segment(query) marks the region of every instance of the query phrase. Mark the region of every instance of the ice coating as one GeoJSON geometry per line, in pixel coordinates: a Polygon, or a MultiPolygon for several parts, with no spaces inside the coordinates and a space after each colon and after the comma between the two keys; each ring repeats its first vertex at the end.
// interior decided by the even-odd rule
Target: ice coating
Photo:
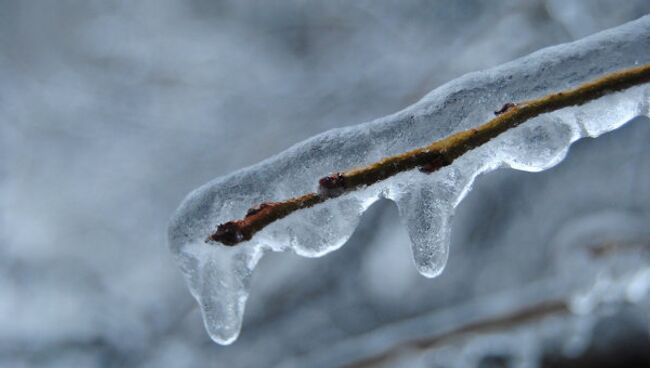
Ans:
{"type": "Polygon", "coordinates": [[[218,343],[227,344],[235,340],[240,329],[251,273],[264,252],[291,250],[302,256],[313,257],[321,256],[342,246],[354,231],[362,213],[381,196],[395,201],[412,242],[412,253],[417,268],[424,276],[433,277],[442,272],[448,256],[450,228],[455,208],[469,190],[477,175],[502,167],[528,171],[540,171],[559,163],[565,155],[571,143],[582,137],[594,137],[617,128],[637,115],[648,115],[650,87],[645,85],[608,95],[579,107],[571,107],[537,117],[457,159],[453,164],[432,174],[424,174],[416,170],[402,173],[376,184],[327,201],[314,207],[296,212],[266,227],[249,241],[231,248],[204,242],[219,223],[243,217],[249,207],[267,201],[277,201],[316,190],[318,178],[335,172],[369,164],[382,158],[426,145],[452,133],[477,126],[490,119],[495,111],[507,102],[527,100],[572,87],[612,71],[650,62],[650,16],[572,43],[548,48],[493,69],[467,75],[444,85],[425,96],[421,101],[397,113],[369,123],[325,132],[258,164],[212,181],[190,193],[173,216],[169,229],[169,243],[187,280],[192,295],[198,300],[209,335],[218,343]]]}

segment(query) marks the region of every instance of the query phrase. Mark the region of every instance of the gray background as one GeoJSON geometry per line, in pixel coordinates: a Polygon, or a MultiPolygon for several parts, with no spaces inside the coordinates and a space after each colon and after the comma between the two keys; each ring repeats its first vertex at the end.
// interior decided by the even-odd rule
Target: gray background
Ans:
{"type": "Polygon", "coordinates": [[[323,130],[364,122],[401,109],[439,85],[465,73],[494,66],[543,47],[576,39],[650,13],[650,2],[609,0],[449,1],[354,2],[154,0],[148,1],[0,1],[0,366],[97,367],[148,366],[232,366],[315,365],[321,355],[334,359],[324,365],[339,364],[335,342],[363,340],[379,327],[487,296],[548,277],[554,254],[546,246],[570,219],[593,213],[614,213],[604,220],[613,239],[642,237],[650,206],[649,128],[646,120],[637,122],[596,141],[579,143],[562,165],[542,174],[499,172],[480,178],[456,217],[449,267],[441,277],[430,281],[418,275],[411,264],[406,232],[400,227],[393,204],[380,202],[367,213],[352,240],[340,250],[321,259],[306,259],[287,254],[265,256],[255,274],[241,338],[228,348],[213,344],[205,333],[199,313],[165,244],[166,221],[185,194],[208,180],[259,161],[323,130]]]}

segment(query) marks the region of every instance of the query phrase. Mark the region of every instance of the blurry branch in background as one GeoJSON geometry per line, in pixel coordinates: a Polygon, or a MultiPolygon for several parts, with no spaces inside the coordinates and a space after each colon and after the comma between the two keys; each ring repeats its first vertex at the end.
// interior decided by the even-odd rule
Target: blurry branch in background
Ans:
{"type": "Polygon", "coordinates": [[[501,315],[467,324],[440,334],[427,337],[421,339],[406,341],[392,347],[378,355],[369,357],[346,366],[348,368],[361,368],[377,366],[406,352],[417,351],[425,351],[450,341],[465,338],[475,334],[495,332],[507,330],[526,324],[535,322],[547,317],[566,314],[570,312],[569,306],[567,302],[563,300],[551,300],[514,311],[512,313],[501,315]]]}
{"type": "Polygon", "coordinates": [[[453,134],[427,146],[383,159],[367,166],[333,174],[320,179],[318,193],[310,193],[280,202],[267,202],[250,208],[243,219],[230,221],[219,225],[214,233],[207,238],[206,242],[219,242],[229,247],[251,239],[254,234],[273,222],[285,217],[298,210],[310,207],[353,190],[379,182],[399,173],[416,168],[425,173],[432,173],[450,164],[465,153],[484,144],[506,131],[516,127],[528,120],[540,115],[567,107],[581,105],[610,93],[623,90],[639,84],[650,82],[650,64],[614,72],[575,88],[547,95],[543,97],[518,103],[508,102],[495,112],[496,117],[480,126],[453,134]]]}
{"type": "MultiPolygon", "coordinates": [[[[532,304],[512,311],[508,313],[497,315],[461,325],[446,331],[414,339],[399,342],[373,355],[368,356],[345,366],[349,368],[361,368],[378,366],[409,352],[418,351],[424,352],[453,341],[457,341],[478,334],[498,333],[511,330],[524,325],[534,323],[548,317],[565,315],[571,313],[570,302],[567,298],[543,301],[537,304],[532,304]]],[[[650,242],[636,242],[606,241],[587,246],[582,250],[592,257],[600,258],[618,255],[624,253],[638,254],[638,252],[650,252],[650,242]]],[[[614,354],[620,354],[620,351],[613,350],[614,354]]],[[[572,364],[567,366],[574,367],[578,365],[572,364]]],[[[586,349],[583,354],[589,353],[586,349]]]]}

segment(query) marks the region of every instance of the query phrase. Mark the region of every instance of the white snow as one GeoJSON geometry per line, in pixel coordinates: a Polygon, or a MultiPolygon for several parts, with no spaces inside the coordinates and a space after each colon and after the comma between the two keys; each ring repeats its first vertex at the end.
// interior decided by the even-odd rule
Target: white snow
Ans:
{"type": "Polygon", "coordinates": [[[292,251],[305,257],[319,257],[342,246],[354,231],[362,213],[379,198],[387,198],[396,202],[412,243],[413,258],[418,272],[427,277],[435,277],[443,271],[448,257],[452,218],[456,207],[470,189],[474,180],[479,174],[503,167],[529,171],[540,171],[556,165],[564,158],[571,143],[583,137],[594,137],[617,128],[638,115],[648,115],[650,100],[650,86],[644,85],[606,96],[582,106],[568,108],[540,116],[461,157],[448,167],[429,175],[414,170],[295,213],[266,227],[249,241],[232,248],[204,242],[218,224],[243,217],[248,208],[265,201],[277,201],[316,190],[317,179],[334,172],[368,164],[384,157],[422,146],[455,132],[477,126],[490,119],[494,111],[507,102],[522,101],[574,86],[612,71],[650,62],[650,15],[635,21],[573,43],[551,47],[493,69],[467,75],[434,90],[417,103],[399,112],[372,122],[325,132],[258,164],[212,181],[192,192],[183,202],[172,218],[169,228],[169,243],[187,280],[189,288],[201,307],[206,327],[212,339],[221,344],[231,344],[237,337],[241,326],[250,277],[256,264],[266,251],[292,251]]]}

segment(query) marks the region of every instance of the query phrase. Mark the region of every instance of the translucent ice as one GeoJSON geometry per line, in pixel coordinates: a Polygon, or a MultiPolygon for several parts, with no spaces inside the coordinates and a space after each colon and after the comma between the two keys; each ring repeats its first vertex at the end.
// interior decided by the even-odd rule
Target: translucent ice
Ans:
{"type": "Polygon", "coordinates": [[[544,170],[560,162],[573,142],[582,137],[594,137],[617,128],[637,115],[649,115],[650,86],[644,85],[606,96],[579,107],[571,107],[537,117],[457,159],[452,165],[428,175],[415,170],[402,173],[374,185],[344,195],[308,209],[298,211],[260,231],[249,241],[232,248],[204,242],[218,224],[243,217],[249,207],[267,201],[277,201],[316,190],[317,179],[331,173],[365,165],[385,157],[423,146],[455,132],[478,126],[491,118],[494,111],[507,102],[527,100],[572,87],[612,71],[650,62],[650,15],[636,21],[573,43],[551,47],[493,69],[466,75],[433,91],[415,104],[397,113],[365,124],[329,131],[314,137],[258,164],[212,181],[190,193],[173,216],[169,229],[169,243],[187,280],[191,292],[200,305],[208,332],[215,341],[229,345],[239,334],[251,274],[256,264],[266,251],[292,251],[307,257],[321,256],[342,246],[354,231],[361,215],[373,202],[382,197],[395,201],[411,238],[413,256],[417,269],[428,278],[442,273],[448,255],[450,224],[455,208],[470,189],[477,175],[503,166],[528,171],[544,170]]]}

